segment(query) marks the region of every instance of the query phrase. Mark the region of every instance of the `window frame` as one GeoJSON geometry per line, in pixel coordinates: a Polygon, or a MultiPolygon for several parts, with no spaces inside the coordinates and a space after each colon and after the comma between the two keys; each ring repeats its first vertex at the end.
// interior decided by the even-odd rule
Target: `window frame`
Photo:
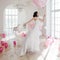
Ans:
{"type": "Polygon", "coordinates": [[[59,25],[60,27],[60,24],[56,23],[58,24],[55,23],[56,21],[56,17],[57,19],[56,14],[58,12],[60,12],[60,7],[59,9],[55,9],[56,7],[56,3],[58,2],[55,2],[57,0],[54,0],[54,6],[54,10],[52,10],[52,0],[51,1],[50,3],[51,7],[50,5],[51,9],[50,13],[51,11],[51,36],[53,32],[54,36],[52,37],[60,38],[56,36],[58,35],[56,33],[60,31],[56,31],[56,25],[59,25]],[[52,20],[52,13],[54,13],[54,26],[53,28],[52,25],[53,27],[52,23],[53,25],[52,20]],[[55,31],[52,31],[52,27],[53,29],[55,31]]]}
{"type": "MultiPolygon", "coordinates": [[[[13,29],[14,27],[11,27],[10,28],[8,27],[8,28],[6,28],[6,26],[5,26],[5,18],[7,16],[9,17],[10,15],[7,15],[5,14],[5,10],[4,11],[3,31],[5,33],[5,31],[6,29],[13,29]],[[6,29],[5,28],[6,28],[6,29]]],[[[12,36],[6,36],[7,39],[9,39],[15,37],[15,35],[12,35],[12,36]]],[[[6,8],[6,9],[16,9],[16,8],[6,8]]],[[[19,21],[17,21],[17,25],[18,25],[19,21]]],[[[18,20],[18,15],[16,15],[18,20]]],[[[15,16],[14,14],[13,16],[15,16]]],[[[19,13],[17,12],[17,13],[19,13]]],[[[11,26],[13,26],[11,25],[11,26]]],[[[17,10],[18,10],[18,9],[17,10]]],[[[12,15],[11,16],[12,16],[12,15]]],[[[9,22],[8,22],[9,23],[9,22]]],[[[12,24],[12,23],[11,24],[12,24]]]]}

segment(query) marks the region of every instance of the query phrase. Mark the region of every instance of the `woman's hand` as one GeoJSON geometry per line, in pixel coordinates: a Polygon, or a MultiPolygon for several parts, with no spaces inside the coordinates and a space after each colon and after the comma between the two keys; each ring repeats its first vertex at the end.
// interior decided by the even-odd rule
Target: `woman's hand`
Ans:
{"type": "Polygon", "coordinates": [[[46,16],[46,14],[44,14],[43,18],[47,17],[46,16]]]}
{"type": "Polygon", "coordinates": [[[43,19],[39,19],[41,18],[38,19],[43,22],[45,21],[46,14],[44,14],[43,17],[43,19]]]}

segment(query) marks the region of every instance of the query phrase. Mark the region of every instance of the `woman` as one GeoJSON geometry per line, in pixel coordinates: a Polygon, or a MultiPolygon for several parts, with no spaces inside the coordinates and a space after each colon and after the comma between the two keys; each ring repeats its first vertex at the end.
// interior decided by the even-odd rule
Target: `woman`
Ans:
{"type": "MultiPolygon", "coordinates": [[[[33,18],[24,24],[25,27],[27,25],[31,22],[35,23],[34,24],[33,28],[31,29],[29,35],[28,34],[27,38],[23,44],[23,45],[20,51],[21,52],[20,55],[21,56],[25,55],[27,51],[30,52],[34,53],[38,53],[40,50],[40,41],[39,36],[41,35],[40,26],[41,22],[44,22],[45,15],[44,14],[43,19],[41,19],[39,18],[39,14],[36,10],[33,15],[33,18]]],[[[29,27],[28,26],[28,28],[29,28],[29,27]]]]}

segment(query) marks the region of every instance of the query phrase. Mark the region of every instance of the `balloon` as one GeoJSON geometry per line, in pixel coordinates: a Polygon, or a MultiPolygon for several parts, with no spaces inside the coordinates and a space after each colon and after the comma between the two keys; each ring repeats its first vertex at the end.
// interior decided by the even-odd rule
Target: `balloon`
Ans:
{"type": "Polygon", "coordinates": [[[6,34],[3,33],[1,34],[0,35],[3,39],[4,38],[6,37],[6,34]]]}
{"type": "Polygon", "coordinates": [[[6,41],[4,46],[6,47],[4,48],[8,48],[8,43],[6,41]]]}
{"type": "Polygon", "coordinates": [[[16,46],[16,41],[13,41],[13,45],[16,46]]]}
{"type": "Polygon", "coordinates": [[[26,37],[27,35],[28,34],[24,31],[23,30],[20,34],[21,37],[26,37]]]}
{"type": "Polygon", "coordinates": [[[43,8],[46,6],[47,0],[33,0],[33,3],[37,6],[43,8]]]}
{"type": "Polygon", "coordinates": [[[3,47],[0,47],[0,53],[4,52],[3,51],[3,47]]]}
{"type": "Polygon", "coordinates": [[[45,41],[45,46],[48,47],[49,46],[54,42],[54,38],[50,37],[48,37],[46,43],[45,41]]]}
{"type": "Polygon", "coordinates": [[[1,41],[1,45],[4,46],[5,45],[5,41],[1,41]]]}
{"type": "Polygon", "coordinates": [[[3,33],[1,34],[0,35],[1,38],[5,38],[6,36],[7,35],[3,33]]]}
{"type": "Polygon", "coordinates": [[[6,48],[8,48],[8,43],[4,41],[1,41],[1,45],[5,47],[6,48]]]}

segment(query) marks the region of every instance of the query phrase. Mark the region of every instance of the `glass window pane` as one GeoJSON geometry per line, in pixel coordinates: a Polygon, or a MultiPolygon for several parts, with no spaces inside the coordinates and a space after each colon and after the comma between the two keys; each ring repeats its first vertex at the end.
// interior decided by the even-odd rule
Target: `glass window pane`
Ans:
{"type": "Polygon", "coordinates": [[[8,15],[8,9],[5,9],[5,14],[8,15]]]}
{"type": "Polygon", "coordinates": [[[60,32],[59,31],[55,31],[55,37],[60,38],[60,32]]]}
{"type": "Polygon", "coordinates": [[[55,4],[55,9],[60,9],[60,2],[56,3],[55,4]]]}
{"type": "Polygon", "coordinates": [[[55,24],[60,24],[60,18],[56,17],[55,20],[55,24]]]}
{"type": "Polygon", "coordinates": [[[8,16],[8,17],[10,21],[12,17],[10,16],[8,16]]]}
{"type": "Polygon", "coordinates": [[[8,15],[11,15],[12,14],[12,10],[10,9],[8,9],[8,15]]]}
{"type": "Polygon", "coordinates": [[[55,12],[55,17],[60,17],[60,10],[59,12],[55,12]]]}
{"type": "Polygon", "coordinates": [[[18,24],[18,10],[16,9],[6,9],[5,12],[6,16],[5,14],[5,25],[4,30],[7,35],[8,36],[12,36],[13,34],[13,27],[17,26],[18,24]]]}
{"type": "Polygon", "coordinates": [[[55,2],[55,12],[53,11],[53,12],[51,12],[51,18],[52,20],[51,19],[52,23],[51,23],[52,24],[51,30],[52,29],[52,36],[55,34],[55,37],[60,38],[60,11],[59,10],[60,10],[60,0],[52,0],[52,4],[51,7],[52,7],[52,10],[54,10],[54,2],[55,2]],[[54,18],[54,14],[55,14],[55,18],[54,18]],[[54,24],[56,24],[54,25],[54,24]],[[54,20],[55,19],[55,20],[54,20]],[[54,30],[55,29],[55,30],[54,30]],[[54,31],[55,31],[55,32],[54,31]]]}
{"type": "Polygon", "coordinates": [[[6,20],[8,20],[8,16],[6,14],[5,19],[6,20]]]}
{"type": "Polygon", "coordinates": [[[51,17],[52,21],[51,19],[52,24],[54,24],[54,20],[55,22],[54,17],[54,12],[51,13],[51,17]]]}
{"type": "Polygon", "coordinates": [[[55,27],[55,31],[60,31],[60,24],[57,25],[56,23],[55,27]]]}
{"type": "Polygon", "coordinates": [[[18,15],[18,9],[15,10],[16,13],[14,14],[18,15]]]}
{"type": "Polygon", "coordinates": [[[51,35],[53,38],[54,36],[54,30],[52,30],[51,35]]]}
{"type": "Polygon", "coordinates": [[[15,15],[16,11],[15,13],[15,9],[12,9],[12,15],[15,15]]]}
{"type": "Polygon", "coordinates": [[[51,7],[52,5],[52,10],[54,10],[54,0],[52,0],[52,4],[51,7]]]}
{"type": "Polygon", "coordinates": [[[55,3],[59,3],[58,2],[60,3],[60,0],[55,0],[55,3]]]}

